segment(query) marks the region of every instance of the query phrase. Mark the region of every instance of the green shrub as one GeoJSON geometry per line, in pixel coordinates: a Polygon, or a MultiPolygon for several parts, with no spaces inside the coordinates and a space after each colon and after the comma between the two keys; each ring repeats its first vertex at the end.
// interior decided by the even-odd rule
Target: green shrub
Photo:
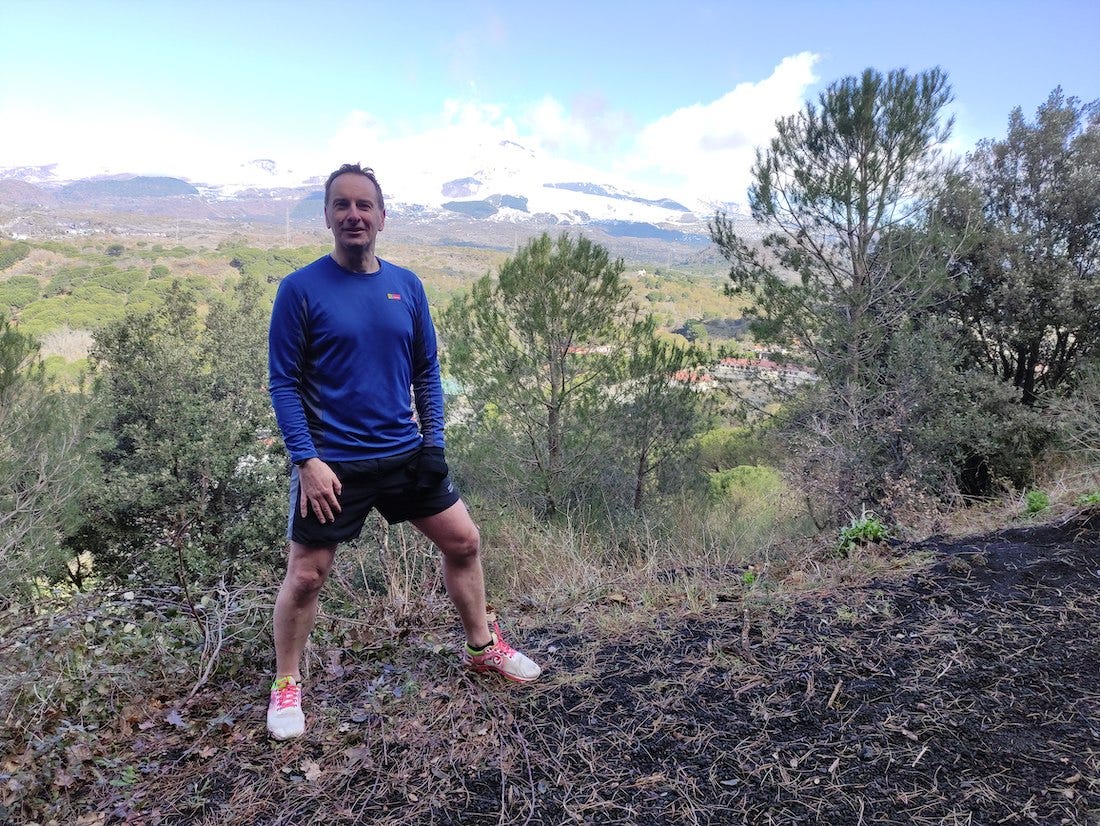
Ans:
{"type": "Polygon", "coordinates": [[[18,241],[11,244],[0,246],[0,270],[7,269],[28,256],[31,249],[30,245],[22,241],[18,241]]]}
{"type": "Polygon", "coordinates": [[[708,471],[719,471],[743,465],[756,465],[768,459],[768,449],[765,442],[766,435],[757,429],[748,427],[720,427],[708,431],[696,437],[699,466],[708,471]]]}
{"type": "Polygon", "coordinates": [[[112,266],[97,267],[88,283],[116,293],[128,294],[146,282],[148,278],[144,272],[135,268],[120,270],[112,266]]]}
{"type": "Polygon", "coordinates": [[[7,308],[14,311],[21,309],[41,297],[41,288],[38,280],[31,276],[15,276],[4,282],[0,283],[0,315],[7,308]]]}
{"type": "Polygon", "coordinates": [[[96,330],[123,317],[126,311],[125,301],[120,301],[118,294],[93,285],[86,285],[74,289],[72,294],[54,296],[33,302],[22,311],[20,319],[21,327],[33,335],[40,336],[60,327],[67,326],[73,329],[96,330]]]}
{"type": "Polygon", "coordinates": [[[1100,491],[1096,491],[1081,495],[1075,500],[1075,504],[1079,506],[1088,506],[1100,504],[1100,491]]]}
{"type": "Polygon", "coordinates": [[[708,474],[708,491],[712,499],[717,500],[734,497],[760,498],[762,499],[774,496],[784,488],[781,476],[774,468],[760,465],[741,465],[736,467],[708,474]]]}
{"type": "Polygon", "coordinates": [[[1050,504],[1049,496],[1043,491],[1039,490],[1030,490],[1025,495],[1025,514],[1029,516],[1037,514],[1044,511],[1049,508],[1050,504]]]}
{"type": "Polygon", "coordinates": [[[107,421],[99,440],[102,479],[89,489],[83,506],[88,519],[70,543],[74,551],[91,553],[99,575],[130,584],[168,584],[176,582],[253,581],[258,574],[276,567],[285,519],[285,455],[280,442],[266,438],[276,427],[266,392],[264,348],[268,311],[256,279],[243,279],[233,294],[218,299],[203,313],[194,294],[178,283],[155,312],[128,315],[97,331],[92,360],[98,373],[97,396],[107,421]]]}
{"type": "Polygon", "coordinates": [[[885,524],[870,511],[863,509],[859,517],[853,516],[850,523],[840,529],[836,552],[838,556],[845,557],[858,546],[880,542],[889,537],[889,531],[885,524]]]}
{"type": "Polygon", "coordinates": [[[44,291],[45,297],[51,297],[71,292],[75,288],[88,282],[93,274],[93,269],[88,264],[60,269],[50,280],[44,291]]]}

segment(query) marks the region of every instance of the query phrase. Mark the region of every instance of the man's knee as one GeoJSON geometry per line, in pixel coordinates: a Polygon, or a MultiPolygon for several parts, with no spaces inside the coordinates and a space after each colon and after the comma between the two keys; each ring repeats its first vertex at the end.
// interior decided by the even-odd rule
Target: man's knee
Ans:
{"type": "Polygon", "coordinates": [[[305,596],[319,592],[327,578],[327,571],[312,565],[302,565],[287,570],[286,581],[290,589],[296,594],[305,596]]]}
{"type": "Polygon", "coordinates": [[[308,553],[297,552],[292,548],[285,580],[289,589],[295,594],[301,596],[310,596],[319,592],[326,580],[331,568],[332,554],[326,551],[319,551],[308,553]]]}
{"type": "Polygon", "coordinates": [[[440,550],[449,560],[460,563],[474,559],[478,556],[480,547],[480,535],[477,527],[471,524],[466,530],[447,537],[445,541],[440,544],[440,550]]]}

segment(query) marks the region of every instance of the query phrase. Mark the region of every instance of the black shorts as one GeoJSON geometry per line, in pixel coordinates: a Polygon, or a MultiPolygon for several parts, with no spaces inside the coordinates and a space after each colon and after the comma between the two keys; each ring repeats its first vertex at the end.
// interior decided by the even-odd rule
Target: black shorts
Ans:
{"type": "Polygon", "coordinates": [[[349,462],[327,462],[329,466],[341,481],[342,489],[338,498],[341,508],[333,522],[321,524],[310,506],[306,517],[300,516],[298,468],[294,468],[291,475],[287,537],[295,542],[310,547],[326,547],[357,538],[371,509],[376,507],[389,524],[433,516],[453,506],[461,498],[448,476],[424,489],[418,486],[418,461],[420,453],[418,449],[387,458],[349,462]]]}

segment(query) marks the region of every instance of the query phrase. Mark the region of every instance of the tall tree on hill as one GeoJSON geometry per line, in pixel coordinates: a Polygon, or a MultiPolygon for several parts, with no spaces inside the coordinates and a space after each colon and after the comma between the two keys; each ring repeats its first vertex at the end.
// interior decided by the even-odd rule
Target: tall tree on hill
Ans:
{"type": "Polygon", "coordinates": [[[654,318],[648,316],[635,322],[626,343],[626,356],[623,388],[616,394],[617,402],[611,412],[614,423],[612,430],[619,448],[615,451],[625,464],[623,478],[631,481],[630,501],[633,511],[641,510],[661,471],[678,464],[674,460],[684,456],[694,436],[706,429],[704,424],[710,412],[710,401],[693,386],[701,376],[705,352],[693,346],[683,346],[670,339],[658,337],[654,318]]]}
{"type": "Polygon", "coordinates": [[[948,314],[956,320],[971,364],[1019,389],[1024,404],[1031,406],[1073,380],[1077,367],[1100,350],[1100,100],[1085,105],[1056,88],[1037,111],[1034,122],[1026,121],[1019,106],[1011,113],[1005,139],[983,141],[969,157],[965,175],[949,196],[957,208],[944,212],[954,217],[957,232],[980,216],[980,230],[952,262],[952,273],[960,288],[947,303],[948,314]],[[977,205],[968,210],[957,207],[960,201],[977,205]]]}
{"type": "Polygon", "coordinates": [[[930,295],[943,266],[922,252],[928,236],[908,229],[924,218],[944,175],[941,148],[953,125],[942,113],[952,96],[946,75],[938,68],[916,74],[897,69],[885,75],[871,69],[833,83],[799,113],[776,122],[777,135],[766,149],[758,150],[749,195],[753,217],[769,231],[761,249],[738,235],[730,218],[719,212],[709,226],[712,239],[731,264],[729,290],[751,298],[752,331],[762,341],[795,344],[808,354],[821,378],[810,404],[802,406],[793,432],[801,437],[803,471],[826,497],[830,519],[844,519],[844,511],[883,500],[890,477],[906,473],[902,428],[883,429],[884,416],[906,402],[888,394],[894,384],[885,371],[892,342],[930,295]]]}
{"type": "Polygon", "coordinates": [[[440,318],[448,369],[460,383],[472,412],[448,431],[460,446],[467,439],[466,457],[485,467],[476,487],[502,498],[514,497],[549,516],[575,506],[601,512],[640,510],[657,477],[688,447],[700,419],[701,401],[691,389],[672,380],[677,371],[699,364],[699,352],[658,338],[654,318],[641,316],[627,301],[631,286],[622,279],[623,261],[611,259],[607,250],[584,237],[561,236],[555,241],[545,234],[529,243],[501,266],[497,277],[485,275],[468,294],[452,301],[440,318]]]}
{"type": "Polygon", "coordinates": [[[552,514],[560,509],[567,494],[592,466],[595,429],[608,400],[600,392],[615,372],[615,356],[599,347],[613,342],[623,318],[629,287],[622,279],[623,261],[611,259],[606,249],[582,236],[575,239],[564,233],[554,242],[547,233],[529,242],[501,266],[497,278],[487,275],[475,283],[469,294],[455,299],[441,316],[449,369],[462,385],[473,408],[483,416],[488,409],[522,440],[519,472],[535,482],[545,510],[552,514]]]}

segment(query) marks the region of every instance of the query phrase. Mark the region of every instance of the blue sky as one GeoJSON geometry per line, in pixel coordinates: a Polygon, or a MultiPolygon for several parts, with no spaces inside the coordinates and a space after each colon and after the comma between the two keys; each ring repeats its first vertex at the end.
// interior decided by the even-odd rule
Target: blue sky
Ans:
{"type": "Polygon", "coordinates": [[[271,158],[298,180],[322,175],[346,159],[371,164],[387,179],[458,173],[480,147],[511,139],[572,170],[660,195],[690,194],[742,202],[754,147],[767,141],[776,117],[794,112],[831,81],[867,68],[946,69],[954,86],[955,149],[966,150],[979,138],[1003,136],[1009,113],[1018,104],[1029,117],[1056,85],[1085,101],[1100,98],[1100,4],[1093,0],[958,0],[915,3],[825,0],[754,2],[573,2],[534,4],[504,0],[371,2],[90,0],[0,0],[0,168],[51,163],[70,176],[108,172],[176,174],[198,181],[231,178],[248,159],[271,158]]]}

